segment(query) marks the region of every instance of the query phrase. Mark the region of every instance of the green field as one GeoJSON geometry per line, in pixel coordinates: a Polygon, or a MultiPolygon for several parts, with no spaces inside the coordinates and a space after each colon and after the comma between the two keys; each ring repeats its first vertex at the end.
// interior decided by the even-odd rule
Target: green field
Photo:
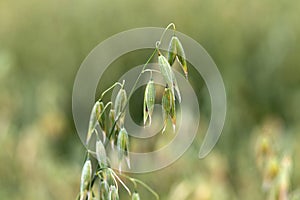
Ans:
{"type": "MultiPolygon", "coordinates": [[[[94,47],[112,35],[130,29],[140,27],[166,27],[171,21],[176,24],[177,30],[190,36],[202,45],[214,60],[222,75],[225,84],[227,96],[227,117],[221,138],[209,156],[201,160],[196,158],[210,119],[210,98],[206,87],[199,75],[195,74],[191,66],[190,83],[197,89],[201,112],[201,122],[198,135],[192,146],[177,162],[166,168],[156,172],[139,175],[131,175],[144,181],[160,194],[162,200],[204,200],[241,199],[245,200],[284,199],[277,197],[270,197],[273,189],[264,193],[263,187],[270,184],[279,190],[284,179],[288,182],[287,189],[291,199],[300,199],[300,108],[300,30],[299,21],[300,1],[270,0],[260,1],[225,0],[149,1],[134,0],[98,1],[94,0],[80,1],[58,0],[46,1],[30,0],[24,1],[0,0],[0,191],[0,199],[26,200],[75,199],[79,189],[81,171],[84,161],[85,149],[76,133],[72,113],[72,92],[74,80],[81,63],[94,47]],[[260,167],[260,162],[269,162],[269,158],[261,157],[260,151],[264,151],[270,144],[274,150],[269,168],[260,167]],[[287,162],[291,164],[291,170],[284,175],[284,167],[287,162]]],[[[107,76],[100,82],[99,91],[109,87],[113,80],[118,79],[130,66],[144,62],[151,51],[142,51],[139,57],[129,53],[114,64],[114,71],[107,71],[107,76]]],[[[154,197],[145,190],[140,190],[141,199],[149,200],[154,197]]],[[[165,136],[161,136],[162,140],[152,141],[149,148],[160,144],[165,136]]],[[[121,199],[130,199],[123,190],[120,190],[121,199]]]]}

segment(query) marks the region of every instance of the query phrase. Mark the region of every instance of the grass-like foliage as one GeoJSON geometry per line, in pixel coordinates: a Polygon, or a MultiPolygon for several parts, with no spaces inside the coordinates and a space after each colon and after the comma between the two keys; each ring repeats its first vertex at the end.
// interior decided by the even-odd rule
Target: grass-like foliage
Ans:
{"type": "Polygon", "coordinates": [[[291,181],[292,171],[292,158],[291,153],[284,148],[280,141],[284,141],[282,135],[278,128],[274,128],[274,123],[267,122],[259,131],[259,134],[257,138],[256,145],[256,164],[260,174],[262,178],[262,188],[266,200],[289,200],[299,199],[299,195],[297,191],[292,191],[291,181]]]}

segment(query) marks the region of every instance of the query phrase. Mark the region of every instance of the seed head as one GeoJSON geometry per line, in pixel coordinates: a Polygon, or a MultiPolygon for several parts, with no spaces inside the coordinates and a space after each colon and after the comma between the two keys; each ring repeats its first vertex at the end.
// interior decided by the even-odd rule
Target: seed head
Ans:
{"type": "Polygon", "coordinates": [[[109,114],[109,125],[111,128],[115,120],[115,110],[114,109],[110,109],[109,114]]]}
{"type": "Polygon", "coordinates": [[[127,96],[126,91],[122,88],[121,88],[118,93],[115,100],[114,108],[116,115],[117,118],[120,115],[118,122],[118,126],[121,127],[125,126],[124,125],[125,112],[122,113],[122,112],[125,108],[127,100],[127,96]]]}
{"type": "Polygon", "coordinates": [[[159,55],[158,58],[158,62],[160,69],[162,76],[163,74],[164,79],[171,89],[174,94],[173,89],[173,85],[172,70],[170,66],[170,65],[167,60],[163,55],[159,55]]]}
{"type": "Polygon", "coordinates": [[[188,74],[187,64],[186,59],[185,53],[182,45],[178,37],[174,36],[171,39],[169,46],[168,53],[168,61],[171,66],[174,63],[175,59],[176,56],[178,60],[184,73],[186,78],[187,78],[188,74]]]}
{"type": "Polygon", "coordinates": [[[184,50],[181,43],[177,37],[177,42],[176,46],[177,52],[177,57],[181,65],[182,69],[184,72],[186,79],[188,76],[188,72],[186,58],[184,50]]]}
{"type": "Polygon", "coordinates": [[[90,184],[92,177],[92,165],[90,160],[86,160],[86,161],[83,167],[81,176],[80,193],[82,197],[89,189],[90,185],[90,184]]]}
{"type": "MultiPolygon", "coordinates": [[[[177,94],[179,103],[181,102],[181,96],[177,81],[175,75],[173,71],[172,72],[172,79],[173,87],[175,90],[177,94]]],[[[174,96],[175,98],[175,93],[174,96]]]]}
{"type": "Polygon", "coordinates": [[[106,114],[104,110],[104,105],[102,101],[99,104],[99,109],[96,110],[97,119],[100,126],[100,127],[105,134],[107,130],[105,129],[107,128],[106,125],[106,114]]]}
{"type": "Polygon", "coordinates": [[[101,112],[100,111],[100,103],[97,101],[94,105],[91,112],[90,117],[89,125],[86,141],[86,143],[87,145],[94,131],[97,124],[97,113],[101,112]]]}
{"type": "Polygon", "coordinates": [[[162,132],[164,132],[166,128],[167,124],[168,117],[170,117],[172,122],[173,127],[173,131],[175,131],[176,123],[176,116],[175,103],[171,89],[167,86],[165,89],[162,99],[163,116],[164,120],[164,127],[162,132]]]}
{"type": "Polygon", "coordinates": [[[177,55],[176,44],[177,43],[176,38],[178,37],[173,36],[171,39],[170,44],[169,42],[168,55],[168,61],[171,66],[172,66],[175,61],[177,55]]]}
{"type": "Polygon", "coordinates": [[[118,133],[120,130],[119,126],[118,125],[114,126],[114,130],[112,130],[114,122],[115,122],[115,110],[113,109],[111,109],[109,113],[109,122],[110,132],[112,132],[112,134],[110,138],[111,146],[113,150],[114,148],[115,142],[117,141],[118,133]]]}
{"type": "Polygon", "coordinates": [[[100,166],[100,167],[104,167],[107,166],[107,160],[106,151],[104,146],[102,142],[100,140],[96,142],[96,155],[98,162],[100,166]]]}
{"type": "Polygon", "coordinates": [[[123,126],[120,131],[118,135],[117,145],[118,151],[119,163],[120,161],[119,168],[120,173],[121,171],[121,163],[124,159],[125,157],[128,166],[130,169],[129,154],[128,155],[129,147],[129,139],[128,134],[125,128],[123,126]]]}
{"type": "Polygon", "coordinates": [[[149,125],[151,125],[151,118],[153,111],[155,103],[155,97],[156,93],[154,83],[152,79],[148,82],[148,83],[145,90],[144,99],[144,110],[143,108],[144,116],[144,126],[149,118],[149,125]]]}

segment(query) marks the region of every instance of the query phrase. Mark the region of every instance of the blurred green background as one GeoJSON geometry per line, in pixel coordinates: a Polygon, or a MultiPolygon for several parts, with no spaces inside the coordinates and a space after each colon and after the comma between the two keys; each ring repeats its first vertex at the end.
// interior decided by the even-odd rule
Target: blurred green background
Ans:
{"type": "MultiPolygon", "coordinates": [[[[11,0],[0,0],[0,174],[0,199],[21,199],[25,200],[40,199],[75,199],[79,188],[80,176],[85,150],[75,131],[72,117],[71,104],[73,81],[82,61],[97,44],[114,34],[131,28],[152,26],[164,27],[171,22],[175,23],[178,31],[185,33],[200,43],[214,59],[224,79],[228,101],[228,112],[223,134],[214,151],[204,160],[197,160],[198,148],[202,141],[202,136],[198,137],[184,156],[173,165],[157,172],[141,175],[134,175],[149,184],[161,195],[162,199],[182,200],[223,199],[266,199],[261,187],[263,179],[256,166],[255,141],[258,135],[257,130],[266,122],[282,134],[278,142],[281,146],[279,153],[290,153],[293,163],[290,192],[300,188],[300,166],[299,162],[300,118],[299,104],[300,100],[300,30],[299,21],[300,1],[270,0],[255,0],[251,1],[231,0],[142,1],[138,0],[124,1],[93,0],[81,1],[57,0],[47,1],[29,0],[25,1],[11,0]]],[[[201,103],[200,108],[203,113],[200,133],[204,132],[209,121],[210,101],[205,86],[202,86],[198,95],[201,103]]],[[[145,61],[145,57],[138,60],[133,56],[127,56],[125,63],[140,63],[145,61]]],[[[141,190],[142,199],[154,199],[147,191],[141,190]]],[[[115,72],[117,78],[123,73],[115,72]]],[[[130,199],[126,195],[122,195],[123,199],[130,199]]]]}

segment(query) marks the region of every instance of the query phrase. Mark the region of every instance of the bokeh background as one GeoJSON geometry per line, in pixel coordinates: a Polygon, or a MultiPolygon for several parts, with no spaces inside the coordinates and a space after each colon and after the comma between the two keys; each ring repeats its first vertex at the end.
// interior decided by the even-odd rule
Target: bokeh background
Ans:
{"type": "MultiPolygon", "coordinates": [[[[114,34],[131,28],[151,26],[164,27],[171,22],[175,23],[178,30],[192,37],[202,45],[215,61],[224,79],[228,101],[228,109],[226,122],[223,133],[216,147],[208,157],[202,160],[196,159],[210,116],[210,104],[209,95],[205,86],[191,68],[191,83],[198,87],[201,113],[201,123],[198,137],[184,156],[168,168],[152,173],[133,176],[141,179],[154,188],[160,195],[163,200],[244,199],[267,199],[266,195],[262,188],[264,177],[257,166],[257,155],[255,144],[266,127],[276,133],[277,154],[279,163],[283,155],[289,155],[292,165],[289,190],[296,200],[297,189],[300,185],[300,144],[300,113],[299,109],[300,95],[300,30],[299,21],[300,1],[271,0],[259,1],[227,0],[145,1],[135,0],[127,1],[89,0],[85,1],[55,0],[42,1],[34,0],[0,0],[0,199],[21,199],[25,200],[40,199],[75,199],[79,188],[80,175],[85,153],[85,149],[76,133],[71,112],[71,102],[73,82],[77,71],[82,61],[97,44],[114,34]]],[[[115,63],[120,68],[106,72],[116,79],[131,65],[140,64],[145,61],[150,52],[144,51],[142,56],[127,55],[115,63]]],[[[154,199],[148,192],[140,189],[142,199],[154,199]]],[[[109,81],[104,79],[100,83],[99,90],[111,85],[109,81]]],[[[123,192],[121,199],[130,199],[123,192]]]]}

